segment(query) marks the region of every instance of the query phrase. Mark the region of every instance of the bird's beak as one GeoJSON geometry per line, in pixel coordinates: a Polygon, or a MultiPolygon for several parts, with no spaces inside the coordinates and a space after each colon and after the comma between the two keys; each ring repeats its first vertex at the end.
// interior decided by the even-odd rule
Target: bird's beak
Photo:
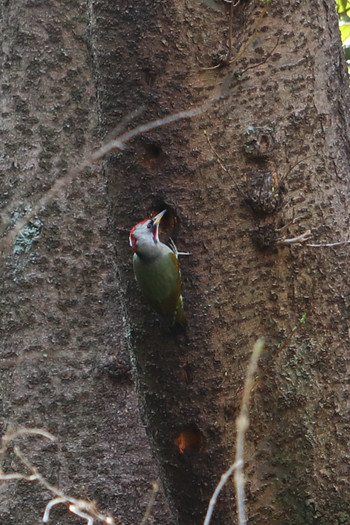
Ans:
{"type": "Polygon", "coordinates": [[[159,213],[154,217],[152,219],[154,225],[159,225],[160,222],[162,218],[163,217],[167,210],[165,209],[159,213]]]}
{"type": "Polygon", "coordinates": [[[164,210],[156,215],[156,216],[152,218],[153,226],[153,234],[154,242],[156,242],[156,244],[159,240],[159,224],[162,218],[166,212],[167,211],[166,209],[164,210]]]}

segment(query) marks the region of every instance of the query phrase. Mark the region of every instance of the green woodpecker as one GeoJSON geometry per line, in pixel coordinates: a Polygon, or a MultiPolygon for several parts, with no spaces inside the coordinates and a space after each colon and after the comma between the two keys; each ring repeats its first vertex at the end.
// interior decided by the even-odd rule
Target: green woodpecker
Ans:
{"type": "Polygon", "coordinates": [[[171,325],[186,325],[186,320],[183,308],[183,302],[181,294],[181,277],[178,259],[179,253],[171,240],[171,248],[159,240],[159,224],[166,211],[164,210],[151,219],[146,219],[136,225],[131,229],[129,239],[130,245],[134,253],[133,258],[133,266],[136,280],[143,294],[155,311],[168,319],[171,325]]]}

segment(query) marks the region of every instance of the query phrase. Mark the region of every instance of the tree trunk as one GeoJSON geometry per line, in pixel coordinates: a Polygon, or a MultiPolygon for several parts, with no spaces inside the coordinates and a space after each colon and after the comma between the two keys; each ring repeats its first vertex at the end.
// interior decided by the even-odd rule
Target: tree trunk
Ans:
{"type": "MultiPolygon", "coordinates": [[[[26,226],[13,245],[8,245],[1,258],[0,367],[0,432],[20,427],[41,427],[54,434],[58,441],[54,445],[43,439],[28,437],[15,441],[45,478],[68,495],[95,500],[100,509],[113,515],[124,524],[140,523],[150,497],[152,483],[157,477],[144,430],[138,415],[136,397],[130,375],[128,352],[123,340],[122,317],[108,226],[105,187],[100,169],[83,173],[82,178],[68,185],[26,226]]],[[[71,172],[96,146],[97,110],[87,29],[89,21],[85,3],[74,1],[64,2],[3,1],[0,8],[1,74],[0,88],[2,105],[1,132],[1,232],[8,231],[19,218],[42,197],[56,178],[71,172]]],[[[0,523],[30,525],[41,522],[45,506],[53,495],[35,483],[13,481],[1,484],[0,523]]],[[[84,523],[81,518],[74,519],[63,506],[53,507],[50,523],[61,525],[84,523]]],[[[155,505],[156,521],[164,523],[172,522],[163,498],[159,494],[155,505]]],[[[27,472],[10,453],[5,459],[6,472],[27,472]]]]}
{"type": "MultiPolygon", "coordinates": [[[[103,165],[108,181],[108,210],[100,172],[71,184],[29,224],[2,258],[2,342],[1,424],[44,427],[58,436],[60,445],[45,448],[31,441],[26,446],[29,456],[50,481],[75,496],[95,499],[124,523],[139,523],[148,499],[147,487],[155,475],[136,409],[130,382],[117,366],[116,382],[108,373],[108,358],[124,364],[121,315],[125,316],[126,342],[131,351],[141,410],[176,521],[182,525],[201,523],[210,497],[220,477],[234,459],[235,427],[247,364],[254,341],[262,334],[267,341],[254,391],[246,446],[247,504],[250,525],[350,523],[348,465],[348,341],[349,287],[347,273],[348,245],[316,247],[282,241],[312,231],[311,245],[346,239],[348,223],[348,88],[334,7],[325,1],[282,2],[240,2],[233,10],[232,35],[230,39],[230,4],[212,0],[179,3],[88,0],[88,12],[77,2],[45,4],[28,2],[3,2],[1,8],[3,153],[1,163],[3,231],[36,202],[57,177],[70,170],[97,145],[96,120],[103,136],[132,111],[144,104],[143,122],[208,103],[222,89],[222,98],[201,115],[137,137],[125,151],[110,156],[103,165]],[[168,226],[180,249],[193,252],[191,257],[181,258],[187,332],[169,331],[144,303],[134,281],[127,231],[148,213],[168,208],[168,226]],[[114,274],[107,220],[111,222],[118,282],[114,274]]],[[[35,523],[47,500],[47,493],[38,494],[30,484],[5,485],[0,514],[2,522],[35,523]]],[[[233,484],[228,482],[216,508],[213,523],[236,523],[233,484]]],[[[172,522],[162,499],[154,509],[156,524],[172,522]]],[[[74,521],[55,508],[53,518],[58,525],[74,521]]]]}
{"type": "MultiPolygon", "coordinates": [[[[346,257],[349,246],[317,247],[283,242],[311,230],[313,244],[346,239],[348,216],[346,185],[348,181],[348,89],[334,6],[325,1],[273,2],[267,8],[259,2],[241,2],[233,9],[232,50],[228,49],[230,6],[220,2],[165,3],[91,0],[92,43],[102,124],[107,129],[144,103],[144,122],[207,102],[222,84],[224,98],[199,117],[167,126],[137,138],[129,149],[112,156],[105,162],[118,269],[129,328],[128,342],[132,352],[141,408],[176,520],[181,524],[198,524],[203,519],[211,492],[234,457],[235,427],[247,363],[254,340],[262,334],[266,339],[266,349],[256,383],[247,443],[248,512],[251,524],[297,524],[348,522],[349,483],[347,469],[348,388],[344,374],[349,361],[344,350],[348,342],[348,287],[346,257]],[[166,330],[143,302],[133,278],[127,231],[138,221],[165,208],[169,211],[169,224],[174,224],[179,249],[192,251],[192,257],[181,259],[183,291],[189,326],[185,335],[166,330]],[[221,68],[205,69],[221,60],[221,68]]],[[[217,523],[235,523],[233,485],[228,484],[214,515],[217,523]]]]}

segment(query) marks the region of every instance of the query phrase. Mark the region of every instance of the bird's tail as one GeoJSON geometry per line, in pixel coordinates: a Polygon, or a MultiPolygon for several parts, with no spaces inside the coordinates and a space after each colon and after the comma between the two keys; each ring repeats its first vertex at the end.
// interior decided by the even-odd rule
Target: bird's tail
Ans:
{"type": "Polygon", "coordinates": [[[183,304],[183,299],[181,295],[180,296],[177,305],[173,321],[173,326],[177,326],[186,327],[187,325],[187,318],[186,320],[183,304]]]}

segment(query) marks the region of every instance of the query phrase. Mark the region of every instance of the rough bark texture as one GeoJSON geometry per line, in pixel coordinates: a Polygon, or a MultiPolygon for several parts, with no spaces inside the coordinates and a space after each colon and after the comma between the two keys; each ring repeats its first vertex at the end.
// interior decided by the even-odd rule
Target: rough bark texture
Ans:
{"type": "MultiPolygon", "coordinates": [[[[98,169],[72,183],[29,224],[1,258],[1,305],[0,336],[1,340],[0,433],[11,427],[41,427],[53,433],[59,441],[53,445],[37,438],[20,439],[22,448],[47,479],[70,495],[96,500],[98,507],[117,517],[124,524],[140,523],[150,496],[151,482],[157,477],[144,430],[138,415],[136,396],[130,374],[129,358],[123,340],[120,304],[113,263],[113,252],[108,229],[104,179],[98,169]],[[115,357],[120,365],[115,371],[115,357]]],[[[1,212],[10,212],[10,224],[1,223],[2,231],[9,226],[50,187],[55,179],[76,166],[95,146],[94,131],[97,123],[96,98],[89,50],[88,15],[86,4],[75,2],[22,1],[1,3],[0,29],[1,51],[1,212]]],[[[11,482],[1,485],[0,523],[30,525],[40,522],[50,495],[36,484],[11,482]]],[[[82,524],[82,519],[74,519],[61,505],[52,511],[52,522],[58,524],[82,524]]],[[[170,523],[171,519],[163,498],[158,497],[155,509],[157,522],[170,523]]],[[[8,471],[19,466],[13,461],[5,460],[8,471]]]]}
{"type": "MultiPolygon", "coordinates": [[[[334,8],[329,1],[272,2],[263,18],[259,18],[263,5],[242,0],[234,10],[232,58],[250,42],[238,62],[212,70],[202,70],[227,54],[229,6],[219,1],[187,2],[89,0],[88,5],[77,2],[3,2],[1,15],[3,152],[1,159],[2,208],[11,211],[13,221],[61,174],[91,150],[96,121],[103,136],[131,111],[145,103],[143,122],[206,102],[224,82],[224,98],[199,117],[159,129],[134,140],[127,150],[110,156],[104,166],[108,181],[108,209],[101,174],[74,182],[29,225],[2,259],[1,332],[2,337],[1,420],[4,429],[7,424],[42,426],[58,436],[60,445],[43,449],[37,442],[27,445],[32,459],[52,481],[75,496],[88,495],[126,524],[139,522],[148,497],[147,484],[156,476],[136,412],[135,398],[128,378],[108,374],[109,357],[127,360],[122,342],[119,299],[125,312],[125,340],[131,350],[141,409],[177,524],[198,525],[202,521],[212,490],[233,458],[235,426],[248,358],[255,339],[262,334],[268,342],[256,383],[247,443],[248,512],[251,525],[289,524],[294,525],[350,523],[348,463],[348,320],[349,316],[348,247],[322,248],[277,246],[278,238],[298,235],[311,228],[316,242],[346,239],[348,228],[348,89],[334,8]],[[143,302],[133,280],[128,231],[139,220],[166,207],[176,226],[173,234],[180,250],[192,251],[192,257],[182,259],[183,291],[189,325],[186,333],[169,332],[143,302]],[[110,217],[118,273],[115,277],[107,223],[110,217]],[[223,170],[203,131],[222,160],[223,170]]],[[[1,521],[31,524],[38,520],[46,495],[22,483],[2,486],[1,521]]],[[[235,523],[233,487],[228,483],[215,512],[215,523],[235,523]]],[[[162,499],[154,511],[156,524],[172,522],[162,499]]],[[[82,523],[55,509],[55,524],[82,523]]]]}
{"type": "MultiPolygon", "coordinates": [[[[348,308],[347,245],[333,249],[276,245],[277,238],[296,236],[311,228],[316,241],[345,239],[348,226],[348,149],[347,84],[334,7],[327,1],[272,2],[260,25],[261,4],[241,1],[233,13],[233,57],[252,36],[251,45],[233,65],[208,71],[201,70],[226,50],[229,7],[220,2],[140,2],[91,0],[92,39],[101,121],[108,130],[125,114],[146,103],[145,121],[205,102],[224,80],[227,97],[203,115],[190,121],[182,121],[138,138],[127,151],[112,156],[106,164],[118,270],[128,314],[129,345],[132,350],[142,411],[177,522],[185,525],[201,523],[212,490],[233,457],[235,425],[248,357],[256,336],[265,335],[267,344],[255,390],[248,441],[248,508],[251,524],[298,524],[350,522],[348,510],[349,482],[347,475],[348,386],[344,374],[349,362],[344,350],[348,340],[348,308]],[[176,219],[179,248],[192,251],[194,256],[182,260],[183,292],[189,323],[186,335],[167,332],[143,303],[133,279],[127,236],[129,228],[152,212],[167,208],[176,219]],[[221,168],[203,133],[205,129],[228,172],[221,168]],[[180,453],[177,443],[180,435],[187,437],[188,447],[180,453]]],[[[228,485],[215,515],[217,523],[235,523],[232,485],[228,485]]]]}

